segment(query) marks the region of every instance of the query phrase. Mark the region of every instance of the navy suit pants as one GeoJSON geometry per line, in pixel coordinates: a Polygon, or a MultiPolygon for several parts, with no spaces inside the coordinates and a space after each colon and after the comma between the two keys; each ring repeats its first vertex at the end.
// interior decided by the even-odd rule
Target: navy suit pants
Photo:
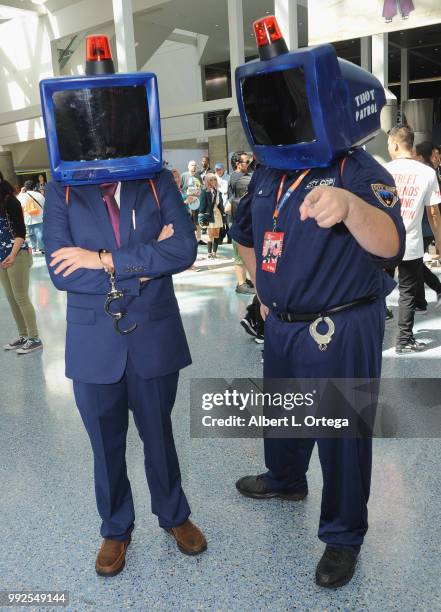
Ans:
{"type": "Polygon", "coordinates": [[[130,484],[127,474],[126,461],[126,441],[129,419],[129,407],[132,411],[135,423],[144,446],[145,470],[150,491],[152,512],[157,515],[160,527],[169,528],[184,523],[191,512],[181,485],[180,469],[173,437],[171,414],[176,395],[179,372],[148,380],[139,377],[129,358],[123,378],[115,384],[93,384],[74,381],[74,392],[77,405],[91,442],[94,458],[95,493],[98,511],[102,520],[101,537],[124,541],[129,537],[134,525],[134,508],[130,484]]]}

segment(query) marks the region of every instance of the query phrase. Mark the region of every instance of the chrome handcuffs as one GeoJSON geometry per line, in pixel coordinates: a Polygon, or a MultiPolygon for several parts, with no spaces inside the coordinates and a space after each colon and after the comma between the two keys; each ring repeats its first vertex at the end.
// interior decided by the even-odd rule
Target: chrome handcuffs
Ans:
{"type": "MultiPolygon", "coordinates": [[[[137,327],[136,323],[132,324],[128,329],[120,329],[120,322],[127,313],[122,307],[119,312],[114,312],[111,308],[112,303],[123,298],[125,293],[116,287],[115,275],[114,270],[111,271],[106,268],[105,269],[109,276],[110,290],[107,294],[106,300],[104,306],[105,313],[113,319],[113,324],[116,331],[122,335],[126,335],[134,331],[137,327]]],[[[99,253],[101,260],[101,254],[100,256],[101,250],[99,253]]]]}

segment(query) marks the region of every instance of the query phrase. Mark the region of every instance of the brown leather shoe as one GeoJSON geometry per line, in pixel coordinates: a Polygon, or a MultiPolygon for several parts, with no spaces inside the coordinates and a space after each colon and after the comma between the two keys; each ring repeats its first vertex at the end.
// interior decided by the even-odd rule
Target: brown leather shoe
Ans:
{"type": "Polygon", "coordinates": [[[181,552],[188,555],[198,555],[207,549],[207,543],[205,538],[201,531],[188,519],[186,522],[179,526],[168,529],[169,533],[171,533],[175,539],[178,547],[181,552]]]}
{"type": "Polygon", "coordinates": [[[129,546],[131,539],[124,541],[118,541],[105,538],[97,555],[96,562],[96,571],[98,575],[105,577],[111,577],[116,575],[122,571],[125,565],[125,558],[127,547],[129,546]]]}

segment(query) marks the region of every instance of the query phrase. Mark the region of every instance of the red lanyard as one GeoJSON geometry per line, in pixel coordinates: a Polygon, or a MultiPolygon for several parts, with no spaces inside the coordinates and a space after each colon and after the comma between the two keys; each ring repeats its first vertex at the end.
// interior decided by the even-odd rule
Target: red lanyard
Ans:
{"type": "Polygon", "coordinates": [[[280,211],[288,199],[291,195],[298,187],[311,170],[312,169],[307,169],[302,172],[290,186],[284,195],[281,201],[280,201],[282,194],[283,189],[286,178],[286,174],[284,174],[281,180],[277,194],[276,203],[273,215],[274,229],[275,229],[280,211]]]}

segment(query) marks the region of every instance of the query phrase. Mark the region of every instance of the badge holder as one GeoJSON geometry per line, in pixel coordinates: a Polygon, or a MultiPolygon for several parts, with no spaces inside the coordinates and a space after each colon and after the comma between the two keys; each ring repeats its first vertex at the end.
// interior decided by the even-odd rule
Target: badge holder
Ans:
{"type": "Polygon", "coordinates": [[[282,193],[286,178],[286,174],[283,175],[279,185],[273,216],[273,230],[265,232],[264,237],[262,251],[262,262],[261,267],[264,272],[276,273],[277,265],[283,253],[283,245],[285,233],[277,230],[277,224],[280,212],[287,201],[310,171],[310,169],[305,169],[293,182],[282,197],[282,193]]]}

